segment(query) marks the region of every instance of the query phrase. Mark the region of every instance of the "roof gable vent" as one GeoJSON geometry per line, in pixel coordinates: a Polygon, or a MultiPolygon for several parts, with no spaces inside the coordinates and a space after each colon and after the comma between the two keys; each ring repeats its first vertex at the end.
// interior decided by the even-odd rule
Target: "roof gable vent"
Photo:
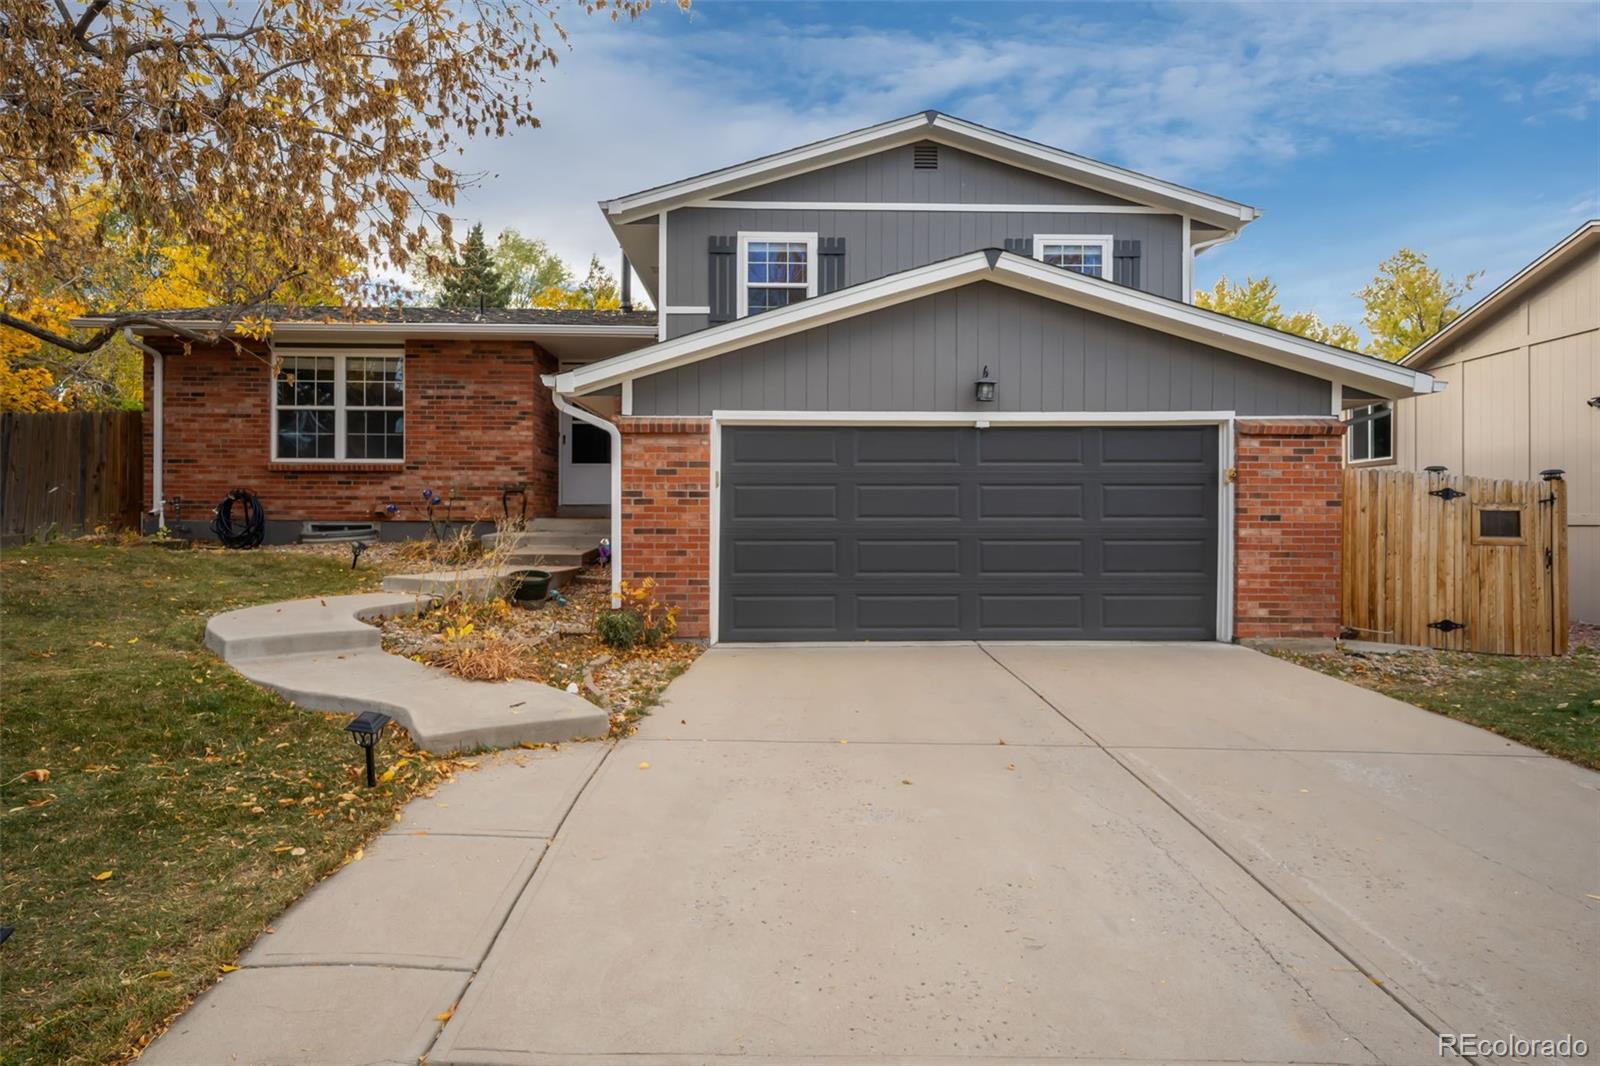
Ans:
{"type": "Polygon", "coordinates": [[[939,145],[929,142],[913,145],[913,168],[923,170],[939,169],[939,145]]]}

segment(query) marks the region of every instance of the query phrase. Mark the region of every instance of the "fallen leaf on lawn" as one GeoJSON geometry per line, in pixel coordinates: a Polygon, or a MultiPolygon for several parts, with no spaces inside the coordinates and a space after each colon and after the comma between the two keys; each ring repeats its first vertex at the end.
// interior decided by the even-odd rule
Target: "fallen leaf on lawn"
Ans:
{"type": "Polygon", "coordinates": [[[236,965],[230,964],[224,964],[219,967],[220,972],[225,974],[237,971],[241,968],[236,965]]]}
{"type": "Polygon", "coordinates": [[[1587,893],[1588,898],[1598,901],[1600,901],[1600,895],[1592,893],[1587,893]]]}
{"type": "Polygon", "coordinates": [[[393,781],[397,767],[390,767],[377,777],[378,783],[388,783],[393,781]]]}
{"type": "Polygon", "coordinates": [[[850,743],[847,739],[842,738],[837,742],[842,745],[850,743]]]}
{"type": "Polygon", "coordinates": [[[436,1020],[440,1022],[447,1022],[452,1018],[454,1011],[453,1007],[445,1011],[436,1015],[436,1020]]]}
{"type": "Polygon", "coordinates": [[[113,877],[113,871],[108,869],[92,875],[91,879],[97,882],[103,882],[113,877]]]}
{"type": "Polygon", "coordinates": [[[901,784],[905,785],[909,785],[913,784],[913,780],[909,779],[902,779],[901,784]]]}
{"type": "Polygon", "coordinates": [[[291,856],[300,857],[305,855],[307,849],[303,847],[295,847],[290,850],[291,856]]]}
{"type": "Polygon", "coordinates": [[[145,975],[144,974],[142,979],[167,979],[173,976],[171,971],[165,969],[153,971],[145,975]]]}
{"type": "Polygon", "coordinates": [[[47,781],[50,776],[50,771],[45,768],[38,768],[27,770],[21,775],[22,779],[41,783],[47,781]]]}
{"type": "Polygon", "coordinates": [[[364,848],[360,848],[358,847],[350,857],[348,861],[353,863],[361,861],[364,857],[364,848]]]}
{"type": "Polygon", "coordinates": [[[139,642],[139,637],[136,636],[131,638],[126,642],[129,644],[135,644],[139,642]]]}
{"type": "Polygon", "coordinates": [[[1016,771],[1016,763],[1011,763],[1006,767],[1010,771],[1016,771]]]}
{"type": "Polygon", "coordinates": [[[271,849],[274,854],[280,854],[290,850],[291,846],[289,845],[278,845],[271,849]]]}
{"type": "Polygon", "coordinates": [[[648,770],[650,767],[650,763],[647,761],[643,761],[638,764],[638,769],[643,770],[648,770]]]}

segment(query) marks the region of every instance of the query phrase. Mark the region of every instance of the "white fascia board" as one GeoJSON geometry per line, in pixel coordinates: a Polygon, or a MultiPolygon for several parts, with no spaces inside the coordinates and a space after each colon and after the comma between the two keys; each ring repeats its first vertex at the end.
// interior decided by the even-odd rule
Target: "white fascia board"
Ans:
{"type": "Polygon", "coordinates": [[[979,152],[995,158],[995,152],[1014,153],[1018,160],[1028,159],[1070,172],[1081,183],[1138,200],[1151,200],[1179,211],[1186,209],[1194,216],[1233,229],[1240,228],[1260,215],[1253,207],[1170,183],[1145,175],[985,128],[948,115],[939,114],[933,120],[932,127],[960,138],[967,138],[991,150],[979,152]]]}
{"type": "MultiPolygon", "coordinates": [[[[567,324],[455,323],[279,322],[272,325],[271,340],[345,340],[368,337],[400,338],[409,337],[451,337],[466,336],[537,340],[542,337],[656,337],[655,324],[599,325],[567,324]]],[[[221,324],[215,321],[173,320],[173,326],[199,331],[219,329],[221,324]]],[[[72,320],[75,326],[91,327],[104,323],[105,319],[85,318],[72,320]]],[[[153,335],[169,331],[147,326],[132,327],[138,335],[153,335]]]]}
{"type": "Polygon", "coordinates": [[[990,250],[974,252],[850,287],[777,310],[754,315],[563,373],[557,380],[558,391],[579,396],[643,374],[658,372],[925,296],[977,280],[992,281],[1290,369],[1365,389],[1385,398],[1433,393],[1434,378],[1406,367],[1324,345],[1106,281],[1090,278],[1015,254],[990,250]]]}
{"type": "Polygon", "coordinates": [[[565,394],[582,395],[646,373],[653,373],[801,331],[950,288],[989,272],[987,253],[978,251],[842,289],[830,294],[736,320],[560,374],[556,389],[565,394]]]}
{"type": "Polygon", "coordinates": [[[642,192],[599,202],[602,210],[614,225],[635,221],[661,211],[729,193],[918,140],[931,140],[1053,177],[1175,213],[1185,213],[1213,225],[1237,231],[1260,215],[1255,208],[986,128],[940,113],[921,113],[642,192]]]}
{"type": "Polygon", "coordinates": [[[894,139],[927,130],[927,116],[920,113],[775,154],[677,182],[617,198],[599,201],[602,211],[618,223],[624,223],[658,213],[663,205],[675,206],[677,201],[724,191],[754,182],[766,182],[852,157],[863,149],[878,150],[894,139]]]}
{"type": "Polygon", "coordinates": [[[1269,328],[1147,294],[1128,287],[1089,278],[1018,255],[1003,254],[996,266],[997,280],[1004,282],[1008,274],[1023,283],[1015,286],[1079,306],[1293,369],[1368,388],[1387,398],[1432,393],[1433,377],[1400,365],[1304,339],[1269,328]]]}

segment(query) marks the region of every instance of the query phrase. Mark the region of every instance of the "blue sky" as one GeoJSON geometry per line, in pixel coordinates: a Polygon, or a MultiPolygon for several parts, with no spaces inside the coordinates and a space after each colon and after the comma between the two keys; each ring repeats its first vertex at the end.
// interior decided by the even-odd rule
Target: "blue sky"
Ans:
{"type": "Polygon", "coordinates": [[[572,46],[535,97],[543,127],[470,147],[464,163],[484,176],[454,212],[466,219],[546,237],[568,259],[618,258],[595,201],[930,107],[1255,205],[1264,215],[1237,240],[1197,259],[1196,283],[1267,273],[1280,284],[1285,305],[1355,324],[1361,311],[1352,293],[1370,278],[1379,260],[1404,245],[1424,252],[1449,275],[1485,271],[1477,291],[1486,292],[1600,209],[1600,4],[1303,4],[699,3],[686,15],[670,4],[619,25],[566,11],[572,46]]]}

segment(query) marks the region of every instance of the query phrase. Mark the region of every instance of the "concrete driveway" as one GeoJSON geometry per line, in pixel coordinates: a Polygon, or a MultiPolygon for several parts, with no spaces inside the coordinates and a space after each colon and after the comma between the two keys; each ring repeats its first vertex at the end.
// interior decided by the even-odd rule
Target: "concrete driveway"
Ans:
{"type": "MultiPolygon", "coordinates": [[[[967,646],[715,649],[700,658],[635,737],[603,755],[593,746],[458,784],[448,810],[407,816],[445,838],[415,920],[385,922],[402,932],[389,969],[376,954],[343,960],[383,1004],[383,1029],[435,1064],[530,1064],[1210,1062],[1343,1063],[1438,1061],[1438,1033],[1584,1039],[1600,1050],[1600,776],[1470,728],[1241,648],[1221,646],[967,646]],[[459,901],[494,898],[452,935],[438,931],[454,880],[459,901]],[[470,857],[498,832],[507,842],[496,861],[470,857]],[[428,1019],[461,995],[441,1033],[428,1019]],[[449,837],[451,819],[489,827],[449,837]]],[[[153,1062],[193,1061],[231,1041],[243,1062],[291,1016],[274,1011],[249,1028],[251,1004],[305,1001],[301,1029],[318,1026],[309,980],[334,980],[330,965],[308,966],[292,985],[258,946],[228,992],[213,992],[152,1051],[153,1062]]],[[[327,931],[350,906],[337,892],[350,867],[278,923],[278,965],[326,963],[327,931]]],[[[409,883],[402,864],[387,878],[367,870],[374,884],[409,883]]],[[[344,1052],[322,1049],[305,1061],[337,1061],[344,1052]]]]}

